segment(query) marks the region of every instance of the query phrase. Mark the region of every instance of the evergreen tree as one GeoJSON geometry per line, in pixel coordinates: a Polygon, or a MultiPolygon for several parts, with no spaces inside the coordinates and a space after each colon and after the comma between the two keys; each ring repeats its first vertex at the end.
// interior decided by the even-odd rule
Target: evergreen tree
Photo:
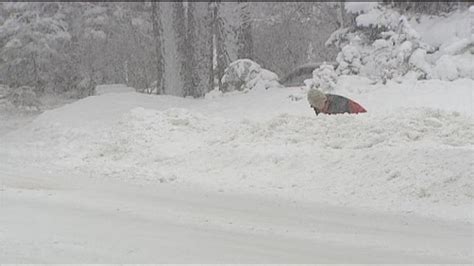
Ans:
{"type": "Polygon", "coordinates": [[[11,3],[4,3],[2,7],[6,18],[0,26],[0,55],[2,63],[0,66],[0,71],[7,84],[12,87],[18,87],[26,85],[33,87],[39,92],[43,92],[51,79],[49,69],[57,62],[62,60],[64,49],[69,41],[71,36],[68,32],[68,26],[63,15],[60,11],[62,3],[23,3],[13,2],[11,3]]]}

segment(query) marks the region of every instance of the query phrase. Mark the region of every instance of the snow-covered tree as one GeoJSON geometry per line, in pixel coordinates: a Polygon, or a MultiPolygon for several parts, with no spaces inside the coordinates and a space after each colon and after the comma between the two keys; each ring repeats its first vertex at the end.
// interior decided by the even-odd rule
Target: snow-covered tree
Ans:
{"type": "Polygon", "coordinates": [[[2,4],[5,19],[0,26],[0,53],[1,61],[0,70],[6,83],[12,87],[19,87],[25,85],[32,86],[39,92],[43,92],[51,78],[49,70],[56,62],[60,62],[63,56],[64,50],[71,37],[68,31],[68,26],[65,21],[65,17],[61,10],[62,3],[51,3],[39,2],[35,3],[17,2],[11,2],[2,4]]]}
{"type": "Polygon", "coordinates": [[[416,63],[422,65],[420,54],[433,51],[432,47],[422,42],[418,33],[413,29],[405,16],[403,16],[395,10],[376,2],[348,2],[344,5],[348,12],[356,15],[354,24],[333,33],[327,43],[329,46],[331,44],[338,45],[341,50],[336,59],[339,64],[337,70],[338,74],[362,74],[371,78],[385,82],[389,79],[400,77],[406,74],[410,71],[418,71],[418,78],[427,77],[427,67],[414,66],[413,59],[410,64],[410,59],[414,52],[418,50],[416,63]]]}

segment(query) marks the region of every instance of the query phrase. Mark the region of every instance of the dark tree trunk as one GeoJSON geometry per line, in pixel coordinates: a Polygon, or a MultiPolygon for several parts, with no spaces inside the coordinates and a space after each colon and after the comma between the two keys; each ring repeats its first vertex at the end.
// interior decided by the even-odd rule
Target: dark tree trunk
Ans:
{"type": "Polygon", "coordinates": [[[217,2],[214,8],[214,31],[215,41],[216,59],[216,63],[215,74],[218,80],[218,87],[221,91],[222,85],[221,79],[224,73],[224,71],[228,64],[229,64],[230,58],[225,45],[226,33],[225,25],[227,20],[220,13],[220,2],[217,2]]]}
{"type": "Polygon", "coordinates": [[[186,13],[186,40],[185,38],[186,46],[186,54],[187,64],[183,67],[185,67],[185,96],[190,96],[197,97],[198,95],[196,90],[198,83],[199,79],[195,71],[197,66],[196,61],[196,57],[195,53],[196,51],[195,47],[196,37],[195,2],[188,2],[186,13]]]}
{"type": "Polygon", "coordinates": [[[188,89],[187,85],[189,77],[190,77],[189,73],[190,69],[188,65],[188,53],[187,49],[189,46],[187,38],[187,30],[186,28],[187,24],[186,22],[184,5],[182,1],[177,1],[173,3],[173,24],[175,37],[176,41],[178,61],[180,66],[179,67],[179,79],[183,81],[179,84],[183,84],[182,96],[188,96],[188,89]]]}
{"type": "Polygon", "coordinates": [[[340,2],[339,5],[340,5],[339,8],[340,29],[344,28],[344,12],[345,14],[344,7],[344,2],[340,2]]]}
{"type": "Polygon", "coordinates": [[[208,3],[208,14],[207,31],[209,32],[208,41],[209,52],[208,56],[209,66],[208,65],[209,70],[208,83],[209,89],[207,90],[213,90],[214,88],[214,60],[215,40],[214,42],[215,35],[216,15],[215,17],[216,12],[216,8],[214,6],[216,5],[215,1],[212,1],[208,3]]]}
{"type": "Polygon", "coordinates": [[[240,26],[238,30],[238,44],[239,42],[238,51],[238,58],[244,58],[253,59],[253,44],[252,29],[250,13],[249,8],[249,4],[248,0],[239,0],[238,2],[241,6],[240,10],[241,22],[240,26]]]}
{"type": "Polygon", "coordinates": [[[161,16],[160,3],[153,0],[152,5],[152,15],[153,33],[155,41],[156,65],[157,74],[156,79],[156,94],[163,94],[165,93],[163,73],[164,72],[163,51],[162,29],[161,25],[160,16],[161,16]]]}
{"type": "Polygon", "coordinates": [[[187,19],[187,30],[186,41],[188,49],[187,50],[187,68],[189,71],[186,80],[189,85],[184,86],[190,90],[186,94],[194,97],[201,97],[210,90],[213,89],[213,50],[212,18],[213,14],[212,9],[212,4],[209,2],[188,2],[187,19]],[[191,77],[189,81],[189,76],[191,77]]]}

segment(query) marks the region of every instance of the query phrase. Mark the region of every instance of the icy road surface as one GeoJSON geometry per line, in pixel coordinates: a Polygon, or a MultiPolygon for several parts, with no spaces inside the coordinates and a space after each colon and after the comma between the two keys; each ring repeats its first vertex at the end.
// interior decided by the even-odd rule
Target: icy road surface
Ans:
{"type": "Polygon", "coordinates": [[[145,263],[194,263],[198,262],[215,263],[318,263],[328,262],[349,263],[375,263],[380,262],[403,263],[472,263],[472,226],[467,224],[420,218],[414,215],[407,216],[393,215],[325,205],[299,203],[276,198],[265,198],[252,195],[212,192],[168,184],[150,185],[145,186],[111,183],[91,177],[53,177],[39,171],[11,169],[4,167],[0,170],[1,189],[0,196],[0,261],[6,263],[66,263],[70,262],[145,263]]]}

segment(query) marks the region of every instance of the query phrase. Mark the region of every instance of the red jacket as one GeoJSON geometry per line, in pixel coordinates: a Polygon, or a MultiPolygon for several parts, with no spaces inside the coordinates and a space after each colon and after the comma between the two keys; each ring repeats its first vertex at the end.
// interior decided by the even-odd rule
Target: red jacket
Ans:
{"type": "Polygon", "coordinates": [[[361,113],[368,112],[361,105],[345,97],[337,95],[330,94],[326,94],[327,99],[323,108],[319,110],[313,107],[317,115],[320,113],[328,114],[357,113],[361,113]]]}

